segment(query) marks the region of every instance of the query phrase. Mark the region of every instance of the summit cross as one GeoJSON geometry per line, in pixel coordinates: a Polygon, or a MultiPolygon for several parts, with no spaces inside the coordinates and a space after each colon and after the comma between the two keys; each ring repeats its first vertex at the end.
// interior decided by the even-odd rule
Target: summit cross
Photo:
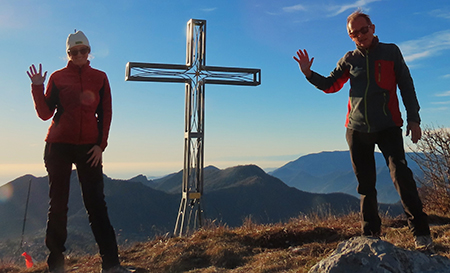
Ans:
{"type": "Polygon", "coordinates": [[[126,81],[174,82],[185,83],[185,121],[184,144],[184,161],[182,187],[182,197],[174,231],[174,235],[179,236],[189,232],[191,228],[195,229],[202,226],[203,222],[201,203],[203,193],[204,143],[204,121],[205,113],[204,108],[205,84],[241,85],[256,86],[261,83],[261,69],[206,66],[205,56],[206,52],[206,20],[190,19],[187,23],[186,58],[186,65],[174,64],[147,63],[129,62],[126,66],[126,81]]]}

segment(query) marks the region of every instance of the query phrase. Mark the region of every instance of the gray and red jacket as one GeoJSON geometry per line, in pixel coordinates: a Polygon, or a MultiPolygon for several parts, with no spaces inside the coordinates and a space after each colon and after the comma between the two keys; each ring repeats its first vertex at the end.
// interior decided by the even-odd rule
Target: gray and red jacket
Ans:
{"type": "Polygon", "coordinates": [[[347,128],[362,132],[375,132],[396,126],[401,127],[403,122],[399,108],[399,104],[396,90],[398,85],[407,114],[407,121],[420,123],[419,106],[412,78],[399,49],[395,44],[380,43],[377,37],[374,37],[372,45],[368,50],[361,48],[349,52],[337,62],[337,66],[327,78],[314,72],[307,80],[325,93],[333,93],[339,91],[350,78],[350,87],[347,118],[345,124],[347,128]]]}
{"type": "Polygon", "coordinates": [[[111,93],[109,82],[106,74],[99,70],[91,68],[89,62],[81,68],[69,61],[66,67],[53,73],[50,78],[44,95],[44,85],[32,85],[32,93],[37,113],[40,118],[44,120],[53,119],[48,131],[45,141],[49,143],[90,144],[98,144],[103,150],[107,147],[107,142],[112,116],[111,93]]]}

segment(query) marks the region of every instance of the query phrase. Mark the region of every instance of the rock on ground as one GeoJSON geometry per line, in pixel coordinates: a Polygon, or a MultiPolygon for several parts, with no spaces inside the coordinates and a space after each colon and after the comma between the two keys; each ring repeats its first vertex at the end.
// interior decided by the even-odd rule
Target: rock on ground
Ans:
{"type": "Polygon", "coordinates": [[[392,244],[376,238],[365,237],[355,237],[339,244],[336,250],[328,257],[318,263],[310,269],[309,273],[404,273],[450,273],[450,260],[446,257],[408,250],[396,247],[392,244]]]}

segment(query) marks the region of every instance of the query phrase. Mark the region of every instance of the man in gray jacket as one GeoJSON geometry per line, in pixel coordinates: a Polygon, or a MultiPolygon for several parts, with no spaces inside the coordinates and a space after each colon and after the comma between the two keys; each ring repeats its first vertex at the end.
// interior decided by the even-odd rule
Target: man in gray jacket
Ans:
{"type": "Polygon", "coordinates": [[[310,59],[306,50],[299,50],[294,58],[298,63],[301,70],[309,82],[326,93],[338,92],[349,79],[351,85],[346,123],[347,131],[346,136],[349,147],[353,167],[358,183],[358,192],[361,196],[362,231],[365,236],[380,236],[381,230],[381,220],[378,213],[378,209],[376,185],[376,169],[374,157],[375,144],[377,144],[384,156],[391,173],[391,177],[400,196],[408,221],[409,226],[414,236],[417,250],[426,250],[432,248],[432,241],[427,216],[423,211],[422,205],[411,170],[407,167],[401,129],[403,122],[399,108],[397,93],[397,85],[407,112],[407,128],[406,135],[411,134],[412,142],[416,143],[421,137],[419,106],[410,72],[398,47],[394,44],[381,43],[375,35],[375,26],[371,21],[369,16],[358,10],[350,15],[347,19],[347,28],[349,36],[355,43],[357,48],[349,52],[339,60],[336,67],[327,78],[311,70],[314,58],[310,59]]]}

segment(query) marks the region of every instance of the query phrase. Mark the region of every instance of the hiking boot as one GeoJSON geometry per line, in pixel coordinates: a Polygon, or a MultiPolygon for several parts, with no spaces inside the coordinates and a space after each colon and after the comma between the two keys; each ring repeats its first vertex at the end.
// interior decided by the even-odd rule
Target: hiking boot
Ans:
{"type": "Polygon", "coordinates": [[[48,272],[53,273],[65,273],[64,267],[59,267],[57,268],[53,268],[51,271],[50,268],[48,272]]]}
{"type": "Polygon", "coordinates": [[[120,265],[118,265],[108,269],[103,269],[102,268],[101,273],[127,273],[134,272],[120,265]]]}
{"type": "Polygon", "coordinates": [[[48,257],[47,259],[48,271],[51,273],[64,273],[65,271],[65,257],[63,253],[61,252],[51,252],[48,257]]]}
{"type": "Polygon", "coordinates": [[[416,250],[423,251],[433,251],[433,243],[432,239],[430,235],[423,235],[421,236],[415,236],[414,238],[416,250]]]}
{"type": "Polygon", "coordinates": [[[362,237],[363,236],[364,237],[377,239],[381,239],[381,234],[380,232],[376,232],[374,233],[363,233],[362,237]]]}

